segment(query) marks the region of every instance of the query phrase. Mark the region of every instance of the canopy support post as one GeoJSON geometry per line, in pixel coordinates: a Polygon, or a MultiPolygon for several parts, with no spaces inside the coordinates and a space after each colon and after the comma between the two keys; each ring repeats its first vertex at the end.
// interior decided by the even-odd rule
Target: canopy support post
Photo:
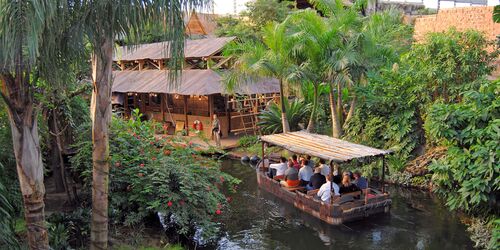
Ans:
{"type": "Polygon", "coordinates": [[[124,95],[124,109],[123,118],[127,118],[129,117],[128,112],[129,107],[128,98],[129,94],[127,91],[124,95]]]}
{"type": "Polygon", "coordinates": [[[337,169],[339,164],[335,162],[332,160],[330,163],[331,168],[330,171],[329,175],[330,183],[330,204],[333,204],[333,202],[335,194],[333,187],[333,171],[335,166],[337,166],[337,169]]]}
{"type": "Polygon", "coordinates": [[[160,93],[160,100],[161,100],[160,104],[160,108],[162,116],[162,123],[166,122],[165,121],[165,101],[166,95],[162,93],[161,95],[160,93]]]}
{"type": "Polygon", "coordinates": [[[386,155],[382,156],[382,191],[384,194],[385,190],[385,173],[386,163],[385,156],[386,155]]]}

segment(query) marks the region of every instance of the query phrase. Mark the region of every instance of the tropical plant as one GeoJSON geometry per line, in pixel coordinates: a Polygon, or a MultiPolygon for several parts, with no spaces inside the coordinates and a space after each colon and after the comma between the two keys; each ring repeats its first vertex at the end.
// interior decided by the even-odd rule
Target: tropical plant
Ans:
{"type": "Polygon", "coordinates": [[[498,165],[499,159],[497,154],[500,150],[500,118],[500,81],[491,82],[485,81],[478,90],[472,90],[464,93],[462,102],[454,104],[437,103],[431,106],[426,120],[425,127],[432,141],[449,147],[445,157],[433,163],[430,168],[434,173],[432,179],[436,187],[435,191],[447,199],[447,205],[453,209],[460,209],[471,212],[488,212],[495,208],[494,203],[500,193],[500,169],[498,165]]]}
{"type": "Polygon", "coordinates": [[[224,53],[229,55],[233,55],[237,57],[232,71],[225,75],[225,82],[227,90],[232,91],[239,85],[249,84],[262,78],[271,77],[278,79],[280,87],[280,102],[282,127],[282,131],[286,132],[290,131],[290,126],[287,117],[287,113],[285,104],[286,98],[284,91],[284,86],[289,80],[293,80],[295,65],[290,61],[289,54],[291,45],[289,40],[286,35],[286,27],[284,24],[270,23],[262,29],[263,37],[263,42],[255,41],[248,41],[240,43],[236,43],[226,49],[224,53]]]}
{"type": "Polygon", "coordinates": [[[422,109],[426,109],[429,104],[439,99],[443,99],[446,102],[458,102],[461,98],[461,93],[465,90],[477,88],[476,80],[488,74],[493,70],[492,61],[498,54],[498,52],[489,53],[487,47],[492,44],[487,41],[483,34],[472,30],[461,32],[454,29],[451,29],[445,32],[428,34],[424,42],[413,45],[411,51],[401,59],[412,69],[412,84],[415,88],[414,91],[419,96],[422,109]]]}
{"type": "Polygon", "coordinates": [[[59,73],[64,69],[59,67],[56,55],[67,50],[70,39],[62,35],[66,29],[67,1],[0,1],[0,63],[1,95],[6,104],[12,135],[13,149],[16,160],[18,177],[23,198],[25,215],[27,226],[28,243],[31,248],[48,249],[49,245],[44,213],[44,199],[45,190],[43,182],[43,168],[38,129],[38,106],[35,102],[34,94],[37,90],[37,85],[40,79],[48,80],[55,74],[59,73]]]}
{"type": "MultiPolygon", "coordinates": [[[[223,191],[232,192],[239,181],[220,170],[220,163],[216,160],[205,157],[195,150],[195,146],[179,137],[170,137],[160,138],[154,135],[154,131],[158,124],[138,119],[123,120],[115,117],[112,121],[110,146],[112,167],[110,171],[110,219],[114,225],[121,225],[134,226],[142,224],[145,219],[158,212],[164,215],[166,219],[165,224],[174,225],[178,233],[191,237],[196,228],[201,228],[204,236],[213,236],[218,228],[217,223],[218,217],[224,210],[228,201],[223,191]]],[[[90,190],[92,182],[91,142],[88,140],[79,144],[80,151],[71,160],[74,170],[82,176],[85,190],[90,190]]],[[[140,117],[135,113],[134,118],[140,117]]]]}
{"type": "MultiPolygon", "coordinates": [[[[258,117],[259,119],[258,125],[262,132],[268,134],[281,133],[283,128],[282,126],[282,115],[280,107],[277,104],[273,103],[265,110],[261,111],[258,117]]],[[[287,119],[290,125],[290,131],[296,131],[301,129],[301,124],[304,124],[310,111],[311,105],[305,102],[296,99],[292,101],[285,100],[285,107],[287,111],[287,119]]]]}
{"type": "MultiPolygon", "coordinates": [[[[393,10],[375,14],[364,18],[359,15],[358,11],[362,2],[357,3],[350,7],[345,7],[341,1],[323,0],[310,1],[328,18],[323,18],[314,11],[305,11],[292,14],[289,19],[293,30],[292,37],[295,41],[296,46],[293,51],[301,68],[302,75],[317,85],[323,82],[331,85],[329,94],[333,137],[341,137],[346,123],[353,116],[357,102],[356,87],[366,83],[366,76],[369,70],[376,69],[396,61],[401,50],[395,48],[409,46],[410,30],[409,26],[403,24],[400,13],[393,10]],[[349,105],[344,105],[343,101],[349,101],[349,105]]],[[[311,118],[312,119],[315,114],[313,111],[311,118]]]]}
{"type": "Polygon", "coordinates": [[[93,152],[92,156],[94,164],[94,180],[93,187],[91,249],[103,249],[107,247],[108,237],[108,210],[109,154],[109,128],[111,117],[111,93],[113,53],[114,41],[118,37],[134,43],[141,41],[143,36],[142,29],[152,23],[161,23],[165,40],[171,41],[169,48],[171,58],[169,67],[175,70],[170,75],[175,78],[183,62],[184,28],[183,15],[198,7],[202,7],[211,0],[186,0],[125,1],[103,0],[98,1],[89,0],[85,1],[76,1],[71,6],[80,24],[78,31],[88,39],[91,49],[93,91],[91,105],[93,152]]]}

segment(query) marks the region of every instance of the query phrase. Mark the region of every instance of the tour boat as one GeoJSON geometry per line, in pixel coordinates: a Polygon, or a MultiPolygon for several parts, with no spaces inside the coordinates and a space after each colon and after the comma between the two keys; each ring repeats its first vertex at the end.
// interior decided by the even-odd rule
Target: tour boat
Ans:
{"type": "Polygon", "coordinates": [[[382,158],[382,191],[371,188],[352,193],[343,194],[339,197],[332,197],[328,203],[323,202],[312,195],[304,192],[301,187],[296,187],[292,188],[282,187],[279,182],[268,177],[265,164],[261,164],[257,169],[257,179],[259,187],[265,190],[305,212],[332,225],[339,225],[350,221],[359,220],[367,217],[390,212],[391,202],[390,194],[384,191],[385,163],[385,156],[392,153],[391,151],[377,149],[326,136],[299,131],[279,134],[261,136],[260,139],[262,143],[262,160],[267,159],[264,153],[266,145],[272,145],[284,148],[294,153],[308,155],[330,161],[337,166],[357,160],[363,162],[382,158]]]}

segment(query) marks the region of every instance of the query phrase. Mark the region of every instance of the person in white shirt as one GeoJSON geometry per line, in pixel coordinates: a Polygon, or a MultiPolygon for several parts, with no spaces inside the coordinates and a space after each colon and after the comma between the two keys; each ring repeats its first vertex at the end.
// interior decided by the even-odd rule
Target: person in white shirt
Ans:
{"type": "Polygon", "coordinates": [[[327,176],[327,182],[322,185],[319,190],[317,194],[318,197],[324,202],[329,202],[331,197],[331,191],[333,187],[334,196],[340,196],[339,189],[340,189],[337,183],[333,182],[332,181],[330,176],[327,176]]]}
{"type": "Polygon", "coordinates": [[[272,164],[269,165],[269,177],[272,178],[274,177],[274,179],[283,179],[285,172],[287,169],[287,160],[285,157],[281,157],[280,159],[280,163],[272,164]],[[276,173],[274,174],[272,173],[271,169],[275,169],[276,171],[276,173]]]}
{"type": "Polygon", "coordinates": [[[321,174],[325,176],[326,177],[328,177],[330,174],[330,167],[326,162],[324,159],[320,159],[319,163],[320,161],[321,174]]]}
{"type": "Polygon", "coordinates": [[[309,162],[309,161],[305,159],[303,159],[301,163],[301,167],[298,173],[301,187],[302,186],[306,186],[309,183],[310,179],[313,174],[313,169],[310,167],[309,162]]]}

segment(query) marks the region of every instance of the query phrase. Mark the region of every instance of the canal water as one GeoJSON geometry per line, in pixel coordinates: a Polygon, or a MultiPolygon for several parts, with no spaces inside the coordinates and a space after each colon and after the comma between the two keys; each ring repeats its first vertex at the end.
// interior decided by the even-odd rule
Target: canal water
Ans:
{"type": "Polygon", "coordinates": [[[291,205],[258,188],[255,169],[234,160],[225,160],[223,164],[223,170],[242,180],[238,193],[234,194],[229,210],[224,213],[222,218],[226,234],[217,244],[217,249],[441,249],[472,249],[472,243],[468,236],[464,225],[460,223],[458,216],[450,212],[445,208],[440,200],[426,192],[392,187],[388,189],[392,196],[392,206],[390,214],[374,216],[362,221],[348,223],[340,226],[331,226],[311,216],[300,212],[291,205]]]}

